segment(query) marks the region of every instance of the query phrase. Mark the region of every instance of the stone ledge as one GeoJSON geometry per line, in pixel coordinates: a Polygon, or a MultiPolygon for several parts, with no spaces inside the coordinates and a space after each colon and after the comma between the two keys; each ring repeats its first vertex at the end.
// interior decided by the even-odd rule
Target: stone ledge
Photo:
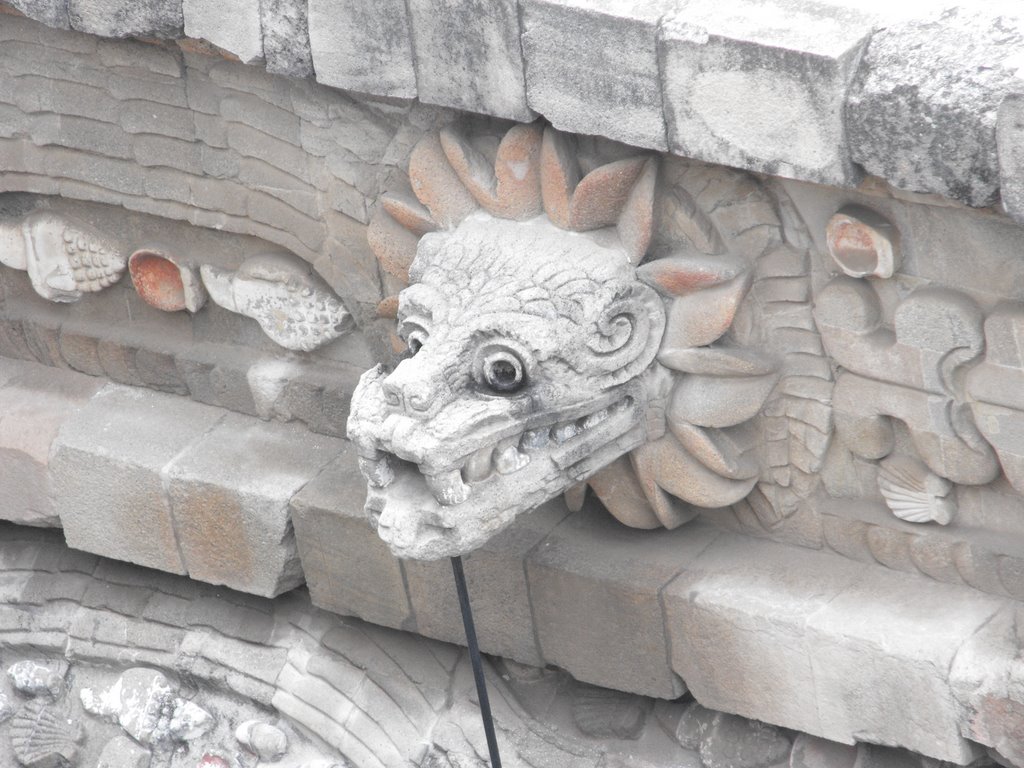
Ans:
{"type": "MultiPolygon", "coordinates": [[[[1013,756],[1014,740],[1024,727],[1017,623],[1024,603],[842,557],[736,535],[700,520],[669,532],[623,528],[594,503],[571,515],[559,499],[525,517],[466,562],[483,649],[537,665],[561,665],[582,681],[670,699],[690,689],[699,702],[850,745],[858,741],[906,747],[935,758],[965,764],[981,753],[969,738],[1013,756]]],[[[261,595],[274,595],[302,583],[301,560],[314,604],[329,610],[456,642],[462,639],[447,563],[395,562],[362,518],[354,454],[343,440],[312,434],[294,425],[264,422],[150,390],[128,388],[67,372],[47,385],[82,401],[71,409],[61,397],[38,400],[55,437],[45,472],[70,543],[96,553],[138,562],[261,595]],[[125,511],[149,523],[141,528],[125,520],[125,511]]],[[[42,366],[0,358],[0,399],[29,386],[42,366]]],[[[124,612],[139,600],[131,590],[109,590],[81,597],[97,607],[124,612]]]]}
{"type": "Polygon", "coordinates": [[[322,84],[379,97],[406,99],[506,118],[529,120],[536,113],[565,129],[799,180],[854,186],[868,171],[907,191],[939,194],[974,207],[995,205],[1002,187],[1005,208],[1022,222],[1019,106],[1004,110],[997,139],[996,118],[1001,102],[1024,95],[1013,55],[1024,39],[1024,21],[1013,0],[999,0],[981,5],[861,3],[850,0],[777,0],[723,4],[707,0],[645,0],[629,7],[606,0],[506,0],[494,5],[465,0],[415,0],[369,4],[346,0],[309,0],[282,0],[233,0],[214,11],[198,0],[162,0],[138,9],[127,0],[5,0],[0,7],[54,27],[113,37],[204,38],[243,62],[265,62],[269,71],[299,77],[313,75],[322,84]],[[452,42],[448,29],[474,30],[452,42]]]}

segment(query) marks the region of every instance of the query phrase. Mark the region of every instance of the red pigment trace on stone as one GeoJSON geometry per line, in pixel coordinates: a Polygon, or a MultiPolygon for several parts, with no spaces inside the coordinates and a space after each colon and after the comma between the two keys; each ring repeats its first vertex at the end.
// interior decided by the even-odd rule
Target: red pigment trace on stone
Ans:
{"type": "Polygon", "coordinates": [[[154,253],[141,251],[132,255],[129,264],[129,269],[134,286],[141,297],[149,304],[158,309],[169,312],[185,309],[184,287],[178,267],[172,262],[154,253]]]}

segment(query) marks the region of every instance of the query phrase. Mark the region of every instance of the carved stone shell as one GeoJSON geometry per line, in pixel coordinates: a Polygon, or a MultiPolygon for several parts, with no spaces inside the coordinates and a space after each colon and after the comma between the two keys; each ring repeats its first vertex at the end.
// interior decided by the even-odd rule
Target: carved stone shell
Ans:
{"type": "Polygon", "coordinates": [[[878,477],[879,489],[889,509],[899,518],[914,523],[935,522],[945,526],[951,522],[956,511],[955,497],[950,496],[953,486],[951,482],[932,473],[924,463],[913,457],[904,455],[892,455],[882,462],[878,477]]]}
{"type": "Polygon", "coordinates": [[[78,745],[83,736],[81,728],[73,719],[69,708],[65,705],[54,705],[38,698],[26,704],[11,721],[11,741],[14,753],[20,764],[26,768],[61,768],[74,762],[78,753],[78,745]]]}

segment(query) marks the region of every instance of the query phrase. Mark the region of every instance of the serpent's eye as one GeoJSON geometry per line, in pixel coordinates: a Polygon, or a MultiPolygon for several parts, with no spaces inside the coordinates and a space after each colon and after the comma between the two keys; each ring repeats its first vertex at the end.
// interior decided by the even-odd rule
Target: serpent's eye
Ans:
{"type": "Polygon", "coordinates": [[[409,331],[406,341],[407,341],[407,345],[412,355],[416,355],[428,338],[427,331],[420,329],[409,331]]]}
{"type": "Polygon", "coordinates": [[[512,352],[504,350],[490,352],[483,360],[482,373],[485,384],[495,392],[505,394],[517,391],[525,385],[526,381],[525,368],[519,357],[512,352]]]}

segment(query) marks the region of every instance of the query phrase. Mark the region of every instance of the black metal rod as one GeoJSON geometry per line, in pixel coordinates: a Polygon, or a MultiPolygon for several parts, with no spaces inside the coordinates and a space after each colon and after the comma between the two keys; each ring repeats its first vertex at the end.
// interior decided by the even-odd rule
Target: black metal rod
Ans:
{"type": "Polygon", "coordinates": [[[493,721],[477,639],[461,556],[451,557],[451,562],[458,595],[471,663],[477,690],[483,724],[492,768],[501,768],[500,756],[496,740],[493,721]]]}

